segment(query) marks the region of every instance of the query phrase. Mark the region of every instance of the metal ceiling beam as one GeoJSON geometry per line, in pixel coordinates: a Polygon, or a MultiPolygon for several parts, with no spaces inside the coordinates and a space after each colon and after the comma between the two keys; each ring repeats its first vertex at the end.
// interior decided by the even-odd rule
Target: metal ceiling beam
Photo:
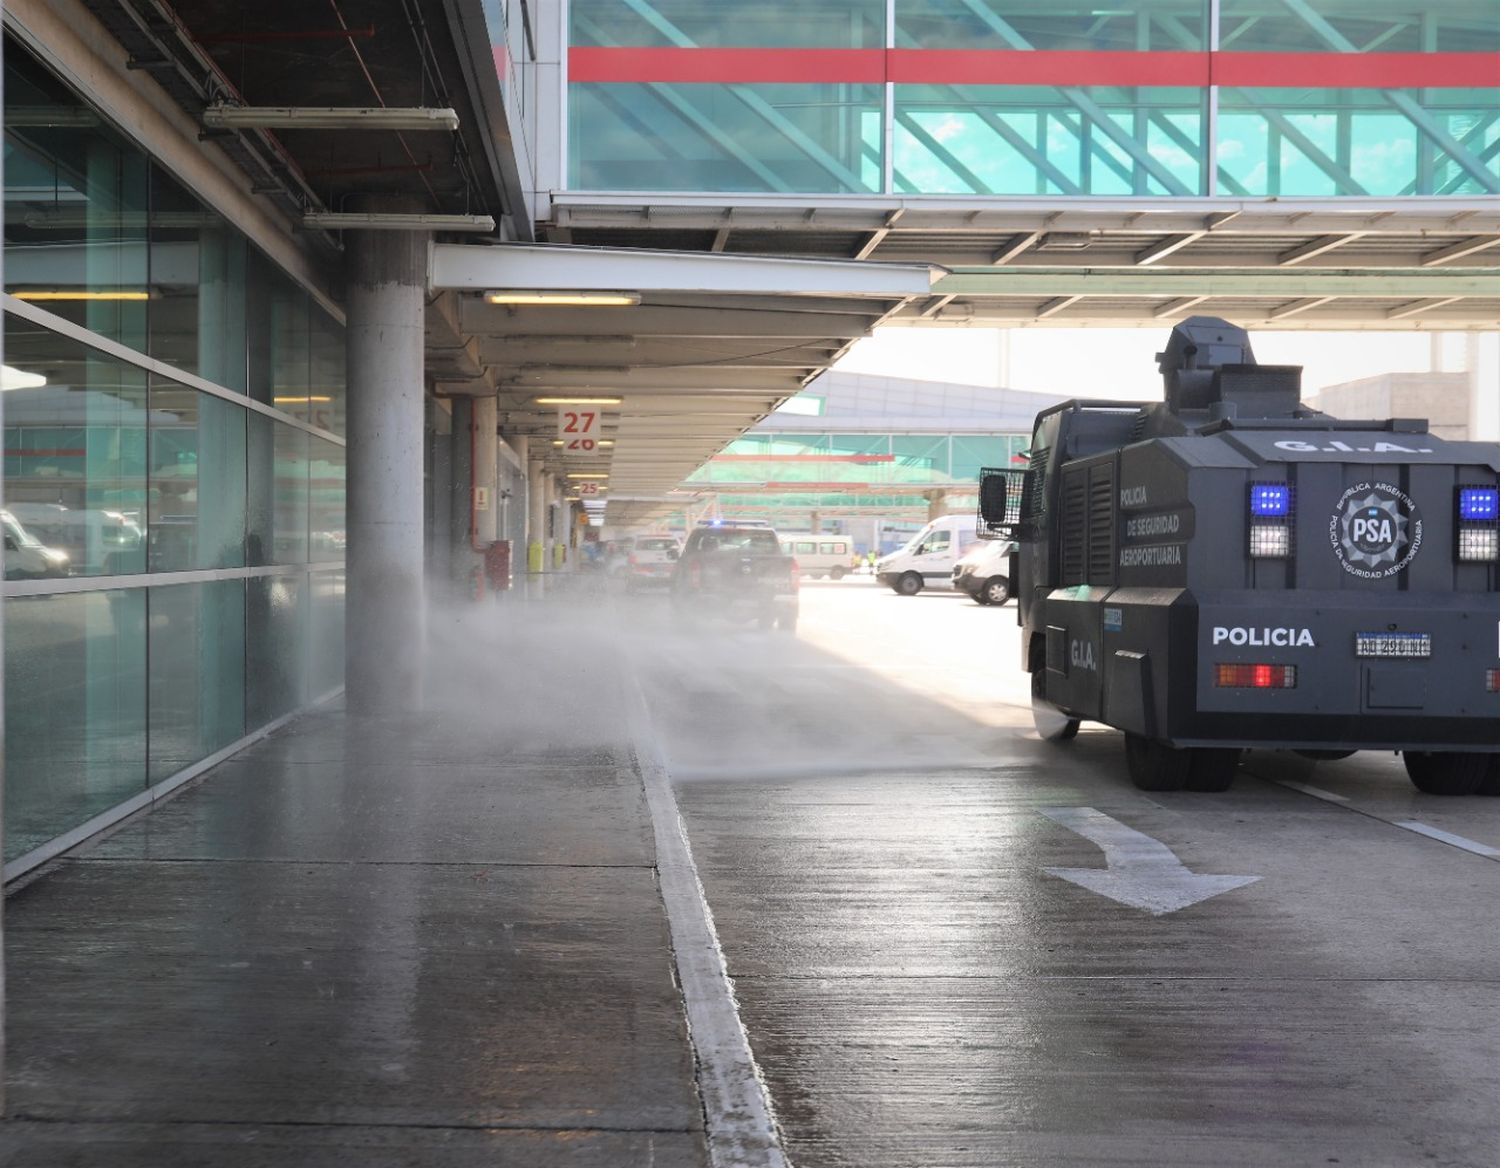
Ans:
{"type": "Polygon", "coordinates": [[[1424,267],[1434,267],[1500,245],[1500,234],[1489,236],[1474,236],[1426,253],[1421,256],[1419,263],[1424,267]]]}
{"type": "Polygon", "coordinates": [[[465,297],[458,314],[463,333],[497,338],[517,334],[545,334],[560,338],[623,334],[645,337],[710,339],[721,338],[815,339],[866,335],[880,306],[871,304],[858,313],[851,313],[847,302],[831,305],[826,315],[776,309],[766,302],[755,308],[732,307],[717,297],[714,307],[681,307],[646,304],[630,309],[533,307],[511,308],[489,305],[474,297],[465,297]]]}
{"type": "Polygon", "coordinates": [[[1209,233],[1205,230],[1180,235],[1166,236],[1135,254],[1134,261],[1137,266],[1147,266],[1172,255],[1207,235],[1209,233]]]}
{"type": "Polygon", "coordinates": [[[1272,310],[1267,314],[1269,319],[1279,320],[1300,314],[1322,306],[1330,302],[1335,298],[1329,297],[1312,297],[1285,304],[1272,310]]]}
{"type": "Polygon", "coordinates": [[[1208,298],[1204,296],[1179,297],[1153,309],[1152,316],[1159,318],[1185,312],[1204,302],[1208,298]]]}
{"type": "Polygon", "coordinates": [[[1415,301],[1387,310],[1386,315],[1388,319],[1394,320],[1407,318],[1421,314],[1459,302],[1461,298],[1453,297],[1415,301]]]}
{"type": "Polygon", "coordinates": [[[1421,297],[1458,296],[1500,297],[1500,272],[1469,270],[1403,271],[1379,270],[1281,269],[1222,271],[1174,268],[1155,268],[1108,270],[1020,268],[999,269],[959,267],[933,285],[937,296],[1086,296],[1167,297],[1197,295],[1216,297],[1278,297],[1287,299],[1320,295],[1361,298],[1411,299],[1421,297]]]}
{"type": "Polygon", "coordinates": [[[1363,237],[1363,232],[1335,235],[1330,235],[1315,239],[1277,254],[1276,263],[1280,266],[1291,266],[1325,254],[1363,237]]]}
{"type": "Polygon", "coordinates": [[[1036,319],[1043,320],[1052,316],[1078,302],[1082,297],[1078,295],[1056,297],[1039,306],[1036,312],[1036,319]]]}

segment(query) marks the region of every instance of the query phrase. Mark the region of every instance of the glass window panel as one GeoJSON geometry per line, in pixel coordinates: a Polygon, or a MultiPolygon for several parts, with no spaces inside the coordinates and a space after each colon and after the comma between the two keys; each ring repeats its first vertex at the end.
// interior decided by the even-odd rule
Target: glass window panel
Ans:
{"type": "Polygon", "coordinates": [[[312,700],[321,697],[344,683],[345,622],[345,572],[317,572],[310,577],[312,609],[311,661],[309,667],[309,695],[312,700]]]}
{"type": "Polygon", "coordinates": [[[1015,461],[1015,456],[1024,449],[1029,439],[1019,435],[984,437],[955,435],[952,440],[952,477],[958,481],[977,481],[980,469],[984,467],[1025,467],[1025,458],[1015,461]]]}
{"type": "Polygon", "coordinates": [[[147,249],[148,166],[145,156],[114,134],[95,113],[17,45],[7,44],[4,63],[5,185],[5,290],[131,348],[145,350],[148,302],[147,249]]]}
{"type": "Polygon", "coordinates": [[[250,726],[261,726],[307,703],[308,621],[305,578],[301,574],[255,578],[246,581],[246,693],[247,719],[250,726]]]}
{"type": "Polygon", "coordinates": [[[1375,196],[1481,194],[1486,190],[1475,172],[1487,173],[1500,183],[1500,125],[1493,114],[1498,90],[1449,89],[1421,91],[1245,89],[1227,87],[1221,91],[1217,159],[1221,184],[1235,183],[1236,192],[1256,196],[1375,196]],[[1422,132],[1408,111],[1414,107],[1442,131],[1450,146],[1439,145],[1422,132]]]}
{"type": "Polygon", "coordinates": [[[156,783],[241,738],[245,731],[245,581],[230,581],[153,588],[149,592],[149,699],[150,703],[149,780],[156,783]]]}
{"type": "Polygon", "coordinates": [[[898,436],[892,436],[892,451],[896,458],[890,481],[899,482],[919,483],[946,480],[948,467],[948,440],[946,436],[898,436]]]}
{"type": "Polygon", "coordinates": [[[26,852],[140,792],[146,783],[146,625],[144,588],[42,597],[9,598],[4,603],[5,737],[5,854],[8,859],[26,852]]]}
{"type": "Polygon", "coordinates": [[[147,392],[144,372],[14,316],[5,317],[5,357],[7,366],[34,384],[6,392],[4,417],[6,506],[13,518],[39,543],[67,555],[66,570],[55,574],[110,575],[145,571],[147,392]]]}
{"type": "Polygon", "coordinates": [[[150,355],[223,386],[244,392],[246,384],[245,300],[247,245],[243,237],[154,164],[151,171],[150,263],[150,355]]]}
{"type": "Polygon", "coordinates": [[[310,297],[264,255],[252,249],[249,259],[249,282],[246,290],[248,354],[247,383],[249,396],[264,403],[285,407],[307,406],[310,393],[311,332],[310,297]]]}
{"type": "Polygon", "coordinates": [[[1437,5],[1428,0],[1310,0],[1297,4],[1268,4],[1261,0],[1221,0],[1220,47],[1236,51],[1332,52],[1336,51],[1427,52],[1494,52],[1500,49],[1500,6],[1492,0],[1445,0],[1437,5]]]}
{"type": "Polygon", "coordinates": [[[919,193],[1039,194],[1196,194],[1201,192],[1204,123],[1202,90],[1185,88],[1101,88],[1065,90],[1047,86],[897,86],[894,164],[899,187],[919,193]]]}
{"type": "Polygon", "coordinates": [[[724,191],[873,192],[881,188],[881,86],[832,84],[754,85],[580,83],[570,86],[570,186],[583,189],[724,191]]]}
{"type": "Polygon", "coordinates": [[[309,470],[310,558],[315,562],[342,562],[345,554],[345,450],[332,442],[309,436],[309,470]]]}
{"type": "Polygon", "coordinates": [[[248,416],[249,497],[247,507],[246,564],[252,566],[306,562],[308,558],[308,506],[309,500],[308,435],[303,431],[251,412],[248,416]]]}
{"type": "Polygon", "coordinates": [[[311,370],[307,413],[301,415],[291,403],[279,407],[321,429],[341,435],[345,433],[346,354],[344,328],[314,305],[311,311],[311,370]]]}
{"type": "Polygon", "coordinates": [[[610,46],[798,47],[877,48],[884,44],[885,0],[759,0],[755,3],[707,3],[702,0],[651,0],[651,4],[623,4],[616,0],[571,0],[571,43],[575,45],[610,46]]]}
{"type": "Polygon", "coordinates": [[[245,556],[246,512],[246,410],[233,403],[157,378],[151,388],[149,516],[150,566],[154,572],[243,566],[245,556]]]}
{"type": "Polygon", "coordinates": [[[900,47],[971,49],[1013,49],[1123,51],[1189,51],[1206,49],[1207,7],[1205,0],[1134,0],[1128,4],[1101,5],[1095,0],[1056,0],[1048,4],[1011,0],[896,0],[896,44],[900,47]]]}

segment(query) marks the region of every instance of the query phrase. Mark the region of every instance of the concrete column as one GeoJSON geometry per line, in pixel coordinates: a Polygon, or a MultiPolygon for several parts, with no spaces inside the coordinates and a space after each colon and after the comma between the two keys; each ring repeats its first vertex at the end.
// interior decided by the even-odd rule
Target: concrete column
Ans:
{"type": "Polygon", "coordinates": [[[500,510],[499,489],[498,414],[496,398],[476,398],[473,405],[475,434],[474,487],[485,496],[482,506],[475,500],[476,541],[483,548],[499,538],[498,514],[500,510]]]}
{"type": "MultiPolygon", "coordinates": [[[[429,238],[425,232],[353,231],[346,233],[348,509],[346,679],[348,709],[355,714],[400,714],[420,707],[425,634],[423,566],[424,296],[429,238]]],[[[407,208],[364,206],[362,210],[402,210],[407,208]]]]}
{"type": "Polygon", "coordinates": [[[1467,341],[1467,362],[1470,402],[1469,436],[1470,440],[1493,441],[1500,440],[1500,332],[1469,334],[1467,341]]]}
{"type": "Polygon", "coordinates": [[[947,498],[946,492],[935,491],[927,494],[928,504],[928,523],[948,515],[947,498]]]}
{"type": "Polygon", "coordinates": [[[822,532],[821,513],[813,510],[810,514],[809,525],[809,531],[813,534],[818,534],[822,532]]]}

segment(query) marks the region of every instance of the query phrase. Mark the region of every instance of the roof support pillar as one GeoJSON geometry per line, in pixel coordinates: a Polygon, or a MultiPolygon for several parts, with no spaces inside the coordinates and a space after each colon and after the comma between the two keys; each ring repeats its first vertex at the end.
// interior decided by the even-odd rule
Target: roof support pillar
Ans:
{"type": "MultiPolygon", "coordinates": [[[[424,299],[429,239],[427,232],[351,231],[346,233],[348,403],[347,408],[348,508],[346,682],[348,709],[356,715],[406,714],[420,707],[425,634],[423,567],[424,299]]],[[[412,208],[379,204],[358,208],[370,211],[404,211],[412,208]]]]}

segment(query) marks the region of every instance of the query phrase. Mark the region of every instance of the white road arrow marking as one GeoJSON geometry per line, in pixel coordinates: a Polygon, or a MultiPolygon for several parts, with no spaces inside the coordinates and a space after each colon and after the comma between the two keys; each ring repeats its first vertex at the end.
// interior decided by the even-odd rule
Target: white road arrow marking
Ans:
{"type": "Polygon", "coordinates": [[[1164,844],[1090,807],[1040,808],[1041,814],[1098,845],[1105,852],[1106,869],[1048,868],[1044,871],[1125,905],[1146,910],[1155,915],[1163,915],[1260,880],[1259,876],[1202,875],[1192,873],[1164,844]]]}

